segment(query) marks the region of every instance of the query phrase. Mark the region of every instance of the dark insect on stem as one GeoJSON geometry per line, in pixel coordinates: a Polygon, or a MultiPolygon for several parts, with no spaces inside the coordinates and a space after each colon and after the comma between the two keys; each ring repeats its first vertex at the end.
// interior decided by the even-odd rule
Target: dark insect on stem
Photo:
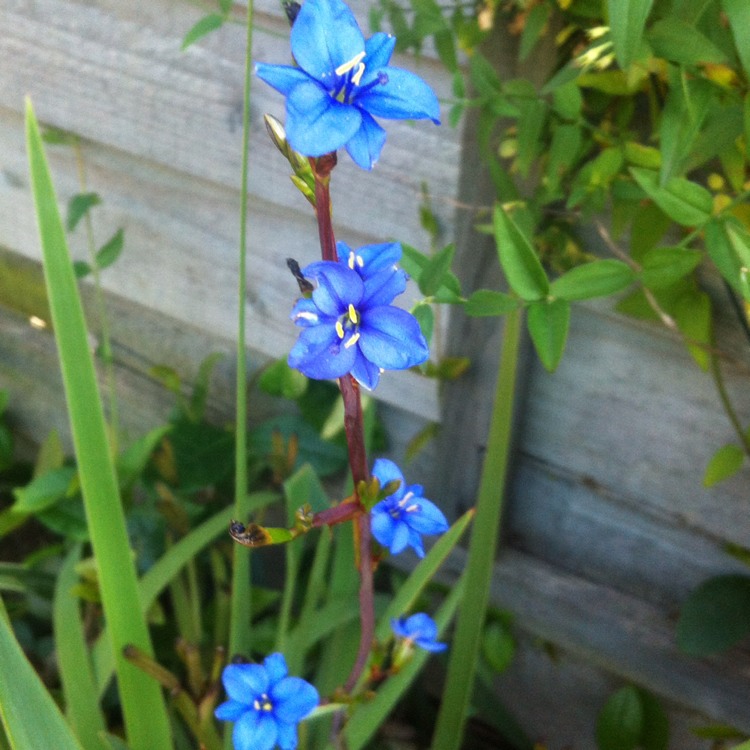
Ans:
{"type": "Polygon", "coordinates": [[[286,261],[288,267],[296,279],[301,292],[303,295],[308,296],[314,289],[313,284],[303,276],[298,262],[292,258],[288,258],[286,261]]]}

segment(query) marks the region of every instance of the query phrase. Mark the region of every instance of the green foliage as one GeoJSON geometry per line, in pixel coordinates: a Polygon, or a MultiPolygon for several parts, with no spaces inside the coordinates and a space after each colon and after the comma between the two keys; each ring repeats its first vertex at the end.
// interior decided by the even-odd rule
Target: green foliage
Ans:
{"type": "Polygon", "coordinates": [[[659,702],[645,690],[629,685],[615,692],[607,701],[598,716],[596,731],[597,747],[601,750],[667,750],[669,738],[668,720],[659,702]]]}
{"type": "Polygon", "coordinates": [[[703,656],[726,650],[750,633],[750,576],[733,574],[714,577],[701,584],[688,598],[683,604],[677,627],[677,643],[684,652],[694,656],[703,656]]]}

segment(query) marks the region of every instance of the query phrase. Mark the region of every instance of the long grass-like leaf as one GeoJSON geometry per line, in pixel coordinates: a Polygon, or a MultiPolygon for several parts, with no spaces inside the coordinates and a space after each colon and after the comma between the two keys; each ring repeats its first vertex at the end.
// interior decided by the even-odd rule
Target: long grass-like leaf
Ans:
{"type": "Polygon", "coordinates": [[[78,581],[75,567],[81,556],[81,545],[76,545],[67,555],[58,575],[53,604],[53,624],[58,666],[63,689],[67,717],[84,747],[95,748],[100,744],[100,735],[107,729],[98,702],[98,696],[79,610],[79,599],[70,591],[78,581]]]}
{"type": "Polygon", "coordinates": [[[503,343],[487,447],[480,483],[475,521],[470,542],[465,579],[465,594],[452,644],[444,691],[432,745],[433,750],[457,750],[461,747],[463,730],[469,708],[494,564],[511,438],[514,399],[520,337],[521,313],[517,309],[506,316],[503,334],[503,343]]]}
{"type": "MultiPolygon", "coordinates": [[[[41,241],[45,277],[55,333],[88,526],[97,563],[102,601],[111,642],[128,740],[133,750],[163,750],[171,745],[171,733],[164,699],[159,684],[125,660],[122,651],[127,644],[134,644],[149,655],[153,654],[146,622],[140,609],[135,568],[131,555],[118,486],[107,437],[104,417],[81,303],[55,193],[37,122],[29,100],[26,109],[26,132],[31,181],[41,241]]],[[[48,745],[30,745],[26,747],[44,747],[48,745]]]]}
{"type": "Polygon", "coordinates": [[[26,658],[12,631],[4,606],[0,600],[0,696],[0,716],[10,747],[14,750],[29,750],[37,748],[53,748],[57,750],[82,750],[82,746],[75,737],[51,696],[26,658]]]}
{"type": "MultiPolygon", "coordinates": [[[[233,507],[223,509],[194,529],[176,543],[159,559],[139,581],[139,594],[141,611],[145,615],[160,594],[194,556],[221,533],[227,529],[233,513],[233,507]]],[[[93,647],[93,661],[100,694],[104,691],[113,672],[113,662],[104,631],[93,647]]],[[[258,492],[248,495],[248,504],[251,510],[257,510],[280,499],[280,495],[272,492],[258,492]]]]}

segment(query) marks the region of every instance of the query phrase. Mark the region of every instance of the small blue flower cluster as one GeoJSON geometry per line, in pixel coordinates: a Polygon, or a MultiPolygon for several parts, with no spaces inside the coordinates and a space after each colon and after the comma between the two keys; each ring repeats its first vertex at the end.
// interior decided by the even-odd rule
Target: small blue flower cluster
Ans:
{"type": "MultiPolygon", "coordinates": [[[[293,149],[306,157],[319,157],[344,147],[355,162],[364,169],[372,169],[385,142],[385,132],[375,119],[429,119],[439,125],[439,102],[428,85],[415,74],[389,65],[396,38],[380,32],[365,40],[350,9],[340,0],[305,0],[292,26],[291,47],[296,66],[257,64],[256,75],[286,96],[286,138],[293,149]]],[[[406,288],[407,274],[397,266],[403,252],[399,243],[371,244],[354,250],[342,242],[337,243],[338,261],[317,261],[302,269],[301,275],[315,283],[311,296],[297,300],[290,317],[303,330],[289,355],[289,364],[312,379],[333,379],[351,375],[366,389],[375,389],[384,370],[403,370],[424,363],[430,352],[415,316],[391,304],[406,288]]],[[[302,678],[288,677],[284,655],[275,652],[259,664],[231,664],[224,669],[222,680],[229,699],[214,711],[218,719],[234,722],[233,739],[235,750],[296,750],[298,725],[319,703],[318,691],[302,678]]],[[[425,554],[421,536],[445,533],[449,526],[440,508],[424,497],[421,485],[408,485],[396,463],[378,458],[371,472],[382,487],[397,482],[397,489],[370,510],[373,538],[396,555],[410,546],[420,558],[425,554]]],[[[407,650],[414,645],[435,653],[448,647],[437,641],[438,625],[425,613],[391,621],[393,632],[407,650]]]]}

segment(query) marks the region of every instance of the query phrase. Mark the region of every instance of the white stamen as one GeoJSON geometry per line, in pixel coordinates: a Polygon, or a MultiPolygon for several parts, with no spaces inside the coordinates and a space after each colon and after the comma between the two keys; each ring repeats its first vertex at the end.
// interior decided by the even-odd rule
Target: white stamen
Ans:
{"type": "MultiPolygon", "coordinates": [[[[365,56],[365,51],[362,51],[349,61],[341,65],[335,69],[335,73],[339,76],[343,75],[351,70],[360,63],[365,56]]],[[[363,71],[365,66],[362,66],[363,71]]]]}
{"type": "Polygon", "coordinates": [[[365,64],[360,61],[358,69],[354,75],[353,75],[351,80],[354,85],[359,86],[365,69],[365,64]]]}
{"type": "Polygon", "coordinates": [[[295,319],[302,319],[307,320],[313,322],[318,322],[318,316],[316,313],[308,311],[301,311],[295,315],[295,319]]]}
{"type": "Polygon", "coordinates": [[[357,342],[360,337],[360,334],[361,333],[357,332],[344,344],[344,348],[348,349],[349,348],[353,346],[357,342]]]}

